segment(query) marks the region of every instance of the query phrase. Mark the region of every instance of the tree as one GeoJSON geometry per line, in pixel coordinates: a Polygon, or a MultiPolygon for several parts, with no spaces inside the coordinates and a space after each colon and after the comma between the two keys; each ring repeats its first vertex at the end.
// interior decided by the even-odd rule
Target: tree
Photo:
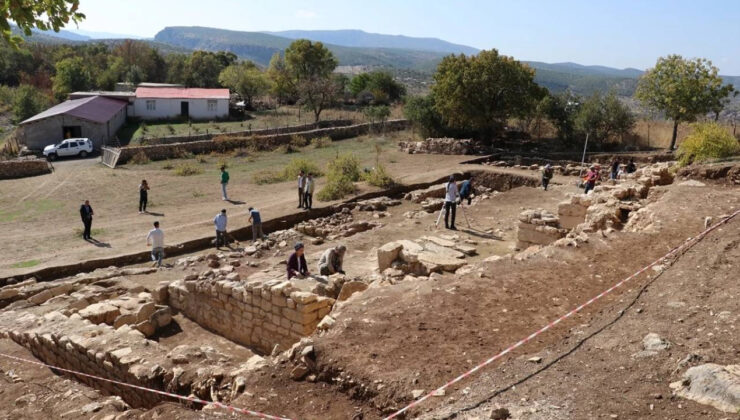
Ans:
{"type": "Polygon", "coordinates": [[[237,64],[233,64],[225,68],[219,75],[219,82],[225,87],[227,87],[241,96],[247,106],[251,108],[252,104],[253,98],[267,93],[270,87],[269,81],[266,75],[258,69],[254,63],[248,61],[237,64]]]}
{"type": "Polygon", "coordinates": [[[564,92],[556,95],[549,95],[542,99],[541,106],[548,118],[556,128],[558,137],[562,142],[568,142],[572,140],[575,132],[575,119],[580,109],[581,103],[581,99],[576,95],[569,91],[564,92]]]}
{"type": "Polygon", "coordinates": [[[375,106],[371,106],[367,107],[363,110],[364,115],[369,119],[372,124],[374,124],[378,122],[383,123],[387,120],[390,115],[390,107],[383,105],[379,105],[375,106]]]}
{"type": "Polygon", "coordinates": [[[367,91],[372,97],[372,101],[377,104],[388,104],[399,100],[406,94],[406,90],[405,86],[395,81],[392,75],[385,71],[376,71],[368,73],[362,73],[354,77],[350,82],[349,87],[350,91],[354,97],[360,99],[367,91]]]}
{"type": "Polygon", "coordinates": [[[338,91],[337,82],[330,77],[338,62],[333,55],[322,43],[302,39],[292,42],[285,52],[285,59],[286,69],[292,83],[299,95],[301,102],[314,113],[315,121],[319,120],[321,112],[334,101],[338,91]]]}
{"type": "Polygon", "coordinates": [[[577,112],[575,119],[576,128],[584,135],[587,133],[591,133],[591,138],[597,141],[608,141],[617,136],[621,138],[630,132],[635,123],[635,118],[626,105],[622,104],[617,97],[615,92],[611,91],[608,95],[602,95],[597,92],[583,102],[577,112]]]}
{"type": "Polygon", "coordinates": [[[13,111],[16,123],[27,119],[43,111],[49,104],[49,98],[36,88],[29,85],[20,85],[16,90],[13,102],[13,111]]]}
{"type": "Polygon", "coordinates": [[[77,23],[84,19],[85,15],[77,11],[79,6],[79,0],[15,0],[0,2],[0,31],[3,39],[15,47],[21,42],[21,38],[13,35],[9,20],[13,21],[27,37],[32,35],[32,29],[37,28],[42,31],[51,30],[57,32],[71,21],[77,23]]]}
{"type": "Polygon", "coordinates": [[[91,88],[91,76],[81,57],[66,58],[56,63],[56,74],[53,78],[53,91],[56,98],[60,101],[65,100],[69,93],[82,90],[87,90],[91,88]]]}
{"type": "Polygon", "coordinates": [[[696,120],[698,116],[713,112],[718,113],[724,107],[722,100],[736,90],[732,85],[723,85],[722,79],[718,74],[718,69],[708,60],[701,58],[690,60],[678,55],[670,55],[658,59],[655,67],[647,70],[640,79],[635,94],[636,98],[645,105],[656,110],[664,112],[667,118],[673,120],[673,131],[670,146],[670,151],[675,149],[678,125],[683,122],[691,122],[696,120]]]}
{"type": "Polygon", "coordinates": [[[441,116],[436,110],[434,97],[431,94],[423,97],[414,97],[408,98],[403,110],[405,118],[411,121],[415,128],[418,129],[423,137],[443,136],[447,131],[441,116]]]}
{"type": "Polygon", "coordinates": [[[279,52],[276,52],[271,59],[268,67],[267,74],[272,84],[270,91],[272,95],[276,98],[279,104],[295,101],[297,96],[297,89],[287,68],[287,66],[283,57],[279,52]]]}
{"type": "Polygon", "coordinates": [[[220,52],[216,53],[198,50],[193,52],[186,62],[184,74],[184,80],[187,85],[193,87],[213,88],[220,86],[218,78],[223,69],[235,61],[236,56],[231,53],[220,52]]]}
{"type": "Polygon", "coordinates": [[[472,129],[480,137],[489,138],[502,130],[508,117],[525,115],[531,112],[534,102],[531,98],[544,96],[545,91],[534,82],[534,70],[510,57],[501,55],[495,50],[481,51],[477,56],[451,55],[444,58],[440,63],[434,76],[435,83],[431,89],[435,99],[435,105],[446,125],[456,129],[472,129]]]}

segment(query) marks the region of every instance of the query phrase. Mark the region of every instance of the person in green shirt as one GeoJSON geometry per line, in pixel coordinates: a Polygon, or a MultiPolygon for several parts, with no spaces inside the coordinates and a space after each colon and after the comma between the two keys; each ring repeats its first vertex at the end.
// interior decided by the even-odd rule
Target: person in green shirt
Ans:
{"type": "Polygon", "coordinates": [[[222,198],[224,201],[228,201],[227,188],[227,187],[229,180],[229,174],[226,170],[226,169],[225,165],[220,168],[221,172],[221,178],[222,194],[222,198]]]}

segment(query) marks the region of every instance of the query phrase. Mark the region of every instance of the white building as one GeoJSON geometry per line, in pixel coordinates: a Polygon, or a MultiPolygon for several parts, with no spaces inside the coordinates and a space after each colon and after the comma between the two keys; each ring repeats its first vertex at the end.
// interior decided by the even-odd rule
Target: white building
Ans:
{"type": "Polygon", "coordinates": [[[129,117],[135,117],[147,120],[162,120],[180,117],[196,120],[213,120],[229,117],[229,89],[221,89],[189,88],[167,87],[137,87],[135,95],[133,110],[129,109],[129,117]]]}

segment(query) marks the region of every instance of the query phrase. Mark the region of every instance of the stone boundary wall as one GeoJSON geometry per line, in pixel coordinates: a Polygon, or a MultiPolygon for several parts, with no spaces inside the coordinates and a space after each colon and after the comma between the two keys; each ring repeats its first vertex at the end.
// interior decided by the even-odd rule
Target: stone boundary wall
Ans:
{"type": "MultiPolygon", "coordinates": [[[[480,164],[490,162],[505,161],[512,165],[544,165],[548,163],[561,166],[572,165],[580,165],[582,157],[582,152],[558,152],[554,153],[542,152],[541,154],[535,155],[524,153],[519,154],[511,152],[501,153],[501,152],[496,153],[462,162],[462,164],[480,164]]],[[[587,166],[592,163],[599,163],[603,165],[611,162],[614,158],[619,157],[624,164],[632,158],[639,164],[647,164],[672,161],[676,159],[675,154],[663,152],[659,153],[653,152],[622,152],[614,153],[592,152],[587,152],[585,165],[587,166]]]]}
{"type": "Polygon", "coordinates": [[[353,124],[353,120],[326,120],[317,122],[291,126],[273,128],[235,131],[222,133],[216,132],[206,134],[165,136],[156,138],[142,138],[141,141],[148,145],[157,145],[179,143],[206,140],[210,140],[216,137],[220,137],[224,136],[231,137],[239,137],[260,136],[282,134],[291,134],[304,131],[326,128],[349,126],[353,124]]]}
{"type": "Polygon", "coordinates": [[[246,283],[226,280],[215,281],[201,280],[185,280],[171,283],[168,288],[169,304],[203,327],[215,332],[235,342],[270,355],[277,344],[281,352],[286,350],[302,338],[313,333],[321,319],[330,312],[334,303],[334,299],[298,290],[291,282],[276,280],[265,282],[255,281],[246,283]]]}
{"type": "Polygon", "coordinates": [[[132,146],[122,148],[118,163],[121,164],[126,162],[136,154],[142,152],[151,160],[161,160],[179,157],[186,153],[201,154],[213,152],[222,152],[243,147],[250,147],[259,150],[272,150],[282,145],[290,143],[293,135],[299,135],[307,140],[328,136],[333,140],[338,140],[355,137],[368,133],[373,128],[380,128],[391,131],[399,131],[408,128],[410,122],[403,120],[391,120],[381,124],[366,123],[340,127],[323,128],[287,134],[279,134],[254,137],[239,137],[235,136],[214,140],[204,140],[180,143],[146,146],[132,146]]]}
{"type": "Polygon", "coordinates": [[[16,160],[0,161],[0,179],[8,179],[21,178],[46,174],[51,173],[52,169],[51,165],[44,159],[20,159],[16,160]]]}

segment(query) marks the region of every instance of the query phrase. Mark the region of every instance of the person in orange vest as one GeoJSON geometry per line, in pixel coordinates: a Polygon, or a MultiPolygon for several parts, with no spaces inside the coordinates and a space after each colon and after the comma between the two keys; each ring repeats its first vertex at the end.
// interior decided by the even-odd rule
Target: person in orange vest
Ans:
{"type": "Polygon", "coordinates": [[[591,166],[584,179],[584,194],[587,194],[589,191],[594,189],[596,182],[598,178],[598,172],[596,166],[591,166]]]}

